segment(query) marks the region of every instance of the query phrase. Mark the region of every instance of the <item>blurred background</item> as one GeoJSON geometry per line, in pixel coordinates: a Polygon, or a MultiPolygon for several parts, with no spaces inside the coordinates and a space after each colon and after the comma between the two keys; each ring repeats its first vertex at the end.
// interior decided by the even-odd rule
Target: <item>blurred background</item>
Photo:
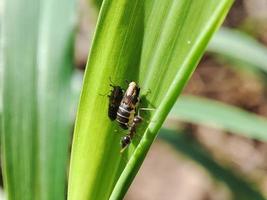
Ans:
{"type": "MultiPolygon", "coordinates": [[[[249,139],[236,132],[213,123],[189,123],[193,120],[183,120],[170,116],[166,121],[164,127],[169,128],[179,133],[177,138],[167,138],[169,129],[163,129],[154,143],[146,159],[125,198],[127,200],[213,200],[252,199],[248,196],[252,194],[254,199],[264,199],[267,195],[267,144],[258,140],[249,139]]],[[[263,117],[267,117],[267,56],[267,46],[267,0],[236,0],[223,25],[226,29],[222,29],[212,45],[208,48],[208,52],[204,56],[183,93],[185,95],[194,95],[216,100],[234,106],[263,117]],[[248,51],[244,48],[235,49],[235,42],[240,42],[248,45],[248,51]],[[261,55],[253,61],[246,60],[246,58],[254,55],[261,55]],[[234,33],[232,38],[231,29],[240,31],[234,33]],[[226,46],[222,51],[224,43],[226,46]]],[[[82,74],[85,67],[89,48],[95,29],[99,6],[101,2],[97,0],[91,1],[88,7],[88,1],[80,0],[79,7],[79,26],[77,31],[75,53],[77,75],[74,81],[74,87],[79,91],[82,79],[82,74]]],[[[0,199],[4,199],[3,195],[1,191],[0,199]]],[[[202,116],[206,114],[204,108],[202,116]]],[[[246,124],[239,123],[241,127],[246,124]]]]}

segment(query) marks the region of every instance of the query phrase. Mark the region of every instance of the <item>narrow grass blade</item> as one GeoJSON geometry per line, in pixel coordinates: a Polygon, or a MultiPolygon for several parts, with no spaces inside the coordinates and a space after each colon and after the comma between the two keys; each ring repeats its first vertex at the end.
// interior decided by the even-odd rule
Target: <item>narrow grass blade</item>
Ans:
{"type": "Polygon", "coordinates": [[[263,140],[267,140],[266,129],[267,131],[267,120],[255,114],[253,114],[233,106],[227,105],[214,100],[210,100],[203,98],[191,96],[181,96],[172,109],[170,113],[170,117],[175,117],[181,120],[194,123],[203,124],[208,124],[217,126],[223,128],[228,131],[235,133],[240,134],[247,137],[263,140]]]}
{"type": "Polygon", "coordinates": [[[41,6],[41,13],[39,22],[38,55],[38,68],[36,72],[38,90],[37,95],[37,103],[38,145],[38,171],[39,185],[38,192],[40,196],[38,199],[50,200],[52,199],[61,200],[66,199],[67,179],[66,175],[67,173],[69,157],[73,119],[71,117],[72,112],[71,83],[74,66],[74,35],[76,15],[76,0],[43,0],[41,6]]]}
{"type": "Polygon", "coordinates": [[[24,0],[9,0],[4,2],[3,30],[4,50],[4,71],[3,106],[3,136],[2,140],[3,160],[3,172],[5,188],[9,199],[35,199],[35,192],[37,189],[36,178],[37,170],[37,157],[38,153],[36,143],[37,145],[37,124],[36,119],[37,97],[36,78],[35,74],[36,70],[37,44],[38,33],[37,29],[38,25],[38,21],[39,1],[24,0]]]}
{"type": "Polygon", "coordinates": [[[198,1],[178,0],[155,1],[149,0],[142,1],[138,0],[129,1],[121,0],[105,0],[102,6],[95,36],[86,69],[75,128],[70,168],[68,200],[102,199],[122,199],[139,168],[147,152],[164,120],[193,71],[202,54],[211,36],[221,23],[233,1],[229,0],[202,0],[198,1]],[[108,93],[110,84],[109,77],[117,85],[126,87],[125,80],[134,80],[140,85],[142,98],[141,106],[155,107],[150,117],[148,113],[142,115],[146,121],[150,119],[151,123],[144,123],[138,130],[138,135],[145,133],[139,144],[137,137],[131,146],[124,153],[120,155],[120,137],[128,132],[120,129],[115,122],[111,122],[107,115],[108,98],[102,95],[108,93]],[[124,167],[128,158],[130,159],[125,168],[124,167]],[[151,90],[150,94],[143,96],[151,90]]]}
{"type": "Polygon", "coordinates": [[[69,98],[70,90],[71,71],[73,59],[73,48],[74,13],[75,9],[73,0],[61,0],[57,1],[49,0],[4,0],[3,34],[4,48],[3,54],[4,62],[3,115],[3,131],[2,138],[4,187],[9,199],[13,200],[58,199],[65,199],[66,193],[66,170],[68,150],[68,145],[71,131],[69,98]]]}
{"type": "Polygon", "coordinates": [[[250,36],[240,31],[232,29],[225,28],[221,28],[215,35],[211,41],[208,46],[208,51],[214,53],[225,56],[225,57],[235,61],[241,62],[245,64],[259,69],[267,73],[267,48],[250,36]]]}
{"type": "Polygon", "coordinates": [[[173,146],[175,149],[184,154],[195,161],[202,166],[207,169],[210,174],[219,181],[221,181],[228,185],[229,189],[232,191],[234,199],[251,200],[251,199],[260,200],[264,200],[265,198],[256,187],[254,184],[250,183],[242,177],[235,174],[231,170],[226,168],[219,165],[214,161],[212,159],[204,149],[199,145],[195,142],[187,138],[185,134],[179,134],[174,131],[166,129],[161,129],[159,135],[161,139],[163,139],[173,146]]]}

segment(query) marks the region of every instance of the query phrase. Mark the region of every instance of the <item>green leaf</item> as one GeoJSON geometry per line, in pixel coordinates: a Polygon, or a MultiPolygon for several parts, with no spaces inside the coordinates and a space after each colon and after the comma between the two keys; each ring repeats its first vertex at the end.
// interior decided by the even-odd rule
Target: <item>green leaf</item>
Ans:
{"type": "Polygon", "coordinates": [[[267,140],[266,129],[267,131],[267,120],[255,114],[248,112],[236,107],[232,106],[216,101],[198,97],[190,96],[181,96],[172,109],[170,113],[170,117],[175,117],[181,120],[194,123],[200,124],[204,124],[213,125],[223,128],[228,131],[240,134],[244,136],[256,139],[263,140],[267,140]]]}
{"type": "Polygon", "coordinates": [[[225,28],[221,28],[215,35],[211,41],[208,46],[208,51],[222,55],[227,58],[240,62],[252,67],[257,68],[267,73],[267,48],[263,45],[250,36],[238,30],[225,28]]]}
{"type": "Polygon", "coordinates": [[[105,0],[102,6],[95,36],[86,69],[75,128],[70,168],[68,200],[102,199],[122,199],[139,168],[147,152],[164,120],[193,71],[203,53],[210,38],[214,32],[222,22],[232,2],[231,0],[201,0],[197,1],[179,0],[154,1],[150,0],[135,0],[131,1],[121,0],[105,0]],[[144,135],[138,144],[139,136],[135,137],[133,143],[124,153],[120,155],[120,137],[128,132],[122,131],[116,122],[111,122],[107,116],[108,98],[104,96],[110,89],[109,76],[115,84],[126,88],[125,80],[134,80],[140,85],[142,98],[140,107],[155,107],[155,112],[141,114],[149,123],[144,122],[138,130],[138,135],[144,135]],[[143,96],[150,90],[150,94],[143,96]],[[130,159],[126,166],[126,159],[130,159]]]}
{"type": "Polygon", "coordinates": [[[207,170],[212,176],[218,180],[223,182],[228,185],[229,189],[232,191],[234,198],[232,199],[253,200],[251,199],[260,200],[264,200],[265,198],[256,187],[255,185],[249,182],[239,175],[236,175],[232,170],[222,166],[216,163],[202,147],[194,141],[189,138],[184,134],[179,134],[174,131],[166,129],[161,129],[159,135],[161,139],[163,139],[173,146],[175,149],[189,157],[191,159],[195,161],[202,166],[207,169],[207,170]]]}
{"type": "Polygon", "coordinates": [[[2,140],[3,156],[3,172],[5,188],[9,199],[34,199],[35,191],[38,187],[34,180],[37,167],[37,155],[36,149],[37,137],[35,133],[37,129],[36,117],[36,88],[35,79],[36,51],[38,19],[38,13],[39,1],[11,1],[4,1],[3,31],[4,49],[4,66],[3,111],[3,136],[2,140]],[[32,6],[28,4],[33,3],[32,6]]]}
{"type": "Polygon", "coordinates": [[[4,167],[3,171],[4,177],[4,185],[9,199],[29,200],[34,199],[65,199],[66,193],[66,174],[71,130],[70,105],[70,86],[73,63],[73,47],[74,41],[73,34],[75,22],[74,16],[75,12],[74,0],[4,0],[3,32],[4,50],[3,54],[4,62],[3,128],[2,140],[3,158],[4,167]]]}

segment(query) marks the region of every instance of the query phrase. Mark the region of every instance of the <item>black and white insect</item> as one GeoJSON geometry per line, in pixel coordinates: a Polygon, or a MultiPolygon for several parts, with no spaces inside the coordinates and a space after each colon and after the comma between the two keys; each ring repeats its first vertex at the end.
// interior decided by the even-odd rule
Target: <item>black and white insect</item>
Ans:
{"type": "Polygon", "coordinates": [[[112,84],[109,85],[113,88],[109,96],[109,105],[108,114],[109,118],[113,121],[115,120],[119,123],[120,127],[126,130],[128,129],[128,133],[124,136],[121,139],[121,153],[130,145],[137,131],[137,128],[139,125],[143,120],[139,113],[142,110],[153,110],[155,109],[145,108],[138,108],[138,107],[140,100],[139,93],[140,95],[140,87],[136,84],[138,83],[131,81],[133,82],[130,82],[127,89],[125,93],[123,89],[119,86],[116,86],[112,84]],[[137,113],[138,110],[138,115],[137,113]]]}
{"type": "Polygon", "coordinates": [[[117,116],[117,112],[121,103],[123,96],[123,90],[120,86],[116,86],[111,84],[110,85],[113,89],[111,91],[110,95],[108,95],[109,99],[108,116],[110,119],[110,120],[114,121],[115,120],[117,116]]]}
{"type": "Polygon", "coordinates": [[[118,109],[117,112],[116,120],[119,124],[121,128],[125,129],[125,130],[130,128],[132,126],[138,104],[140,99],[139,97],[140,89],[138,85],[134,82],[130,82],[128,87],[122,99],[118,109]]]}

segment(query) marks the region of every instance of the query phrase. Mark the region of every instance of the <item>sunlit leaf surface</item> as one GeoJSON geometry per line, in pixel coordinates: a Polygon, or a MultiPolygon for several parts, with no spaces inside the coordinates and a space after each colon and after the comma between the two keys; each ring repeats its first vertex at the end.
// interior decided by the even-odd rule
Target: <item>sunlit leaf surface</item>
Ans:
{"type": "Polygon", "coordinates": [[[107,199],[122,199],[139,168],[160,127],[184,86],[194,70],[211,36],[222,22],[232,2],[231,0],[201,0],[197,1],[187,0],[167,0],[163,1],[145,0],[135,0],[131,1],[121,0],[105,0],[101,8],[97,28],[86,69],[75,128],[69,178],[68,200],[107,199]],[[138,133],[131,146],[120,155],[120,138],[128,132],[122,131],[116,123],[110,121],[107,115],[108,99],[105,95],[110,91],[110,78],[115,84],[127,88],[126,80],[134,80],[140,85],[143,98],[139,106],[155,108],[154,112],[143,112],[142,115],[146,120],[138,129],[138,133]],[[142,141],[138,142],[143,133],[142,141]]]}

